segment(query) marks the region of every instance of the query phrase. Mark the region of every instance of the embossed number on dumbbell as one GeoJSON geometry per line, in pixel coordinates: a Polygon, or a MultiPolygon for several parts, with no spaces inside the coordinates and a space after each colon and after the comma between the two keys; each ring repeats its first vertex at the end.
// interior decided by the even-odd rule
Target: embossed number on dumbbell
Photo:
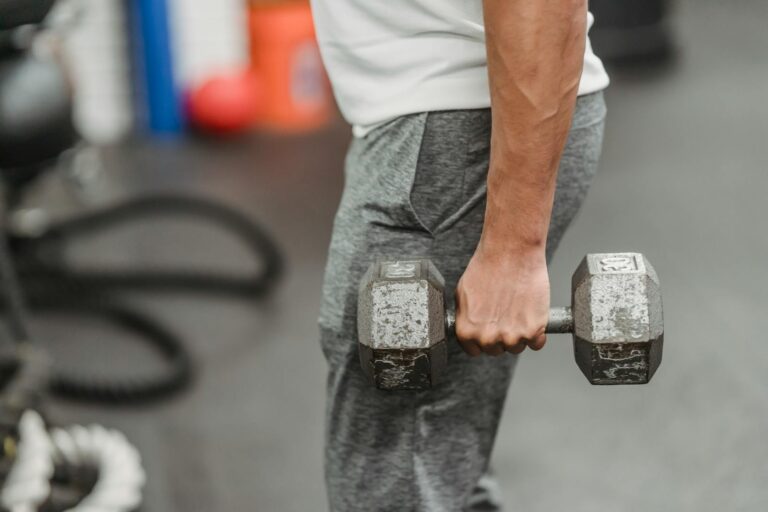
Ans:
{"type": "Polygon", "coordinates": [[[602,273],[616,273],[639,272],[640,270],[637,260],[633,255],[628,255],[624,256],[609,256],[599,259],[599,271],[602,273]]]}
{"type": "Polygon", "coordinates": [[[385,266],[383,270],[383,277],[393,279],[404,279],[416,277],[417,266],[417,262],[401,261],[395,261],[397,262],[390,263],[385,266]]]}

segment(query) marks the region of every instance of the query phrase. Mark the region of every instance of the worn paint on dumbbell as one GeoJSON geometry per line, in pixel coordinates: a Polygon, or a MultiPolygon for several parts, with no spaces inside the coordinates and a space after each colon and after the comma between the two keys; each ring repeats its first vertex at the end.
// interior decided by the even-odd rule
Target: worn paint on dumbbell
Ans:
{"type": "Polygon", "coordinates": [[[417,390],[431,387],[447,363],[447,353],[445,339],[443,291],[444,285],[442,278],[431,263],[425,260],[400,260],[378,262],[371,267],[362,281],[358,306],[358,331],[360,346],[360,359],[364,372],[378,388],[389,390],[417,390]]]}
{"type": "Polygon", "coordinates": [[[591,322],[580,324],[591,326],[591,339],[595,342],[608,342],[616,340],[641,339],[649,335],[649,319],[645,299],[647,293],[644,277],[646,270],[642,260],[636,254],[611,255],[610,256],[596,254],[587,256],[587,262],[593,280],[590,290],[592,296],[590,306],[591,322]]]}
{"type": "Polygon", "coordinates": [[[371,325],[371,347],[375,349],[425,349],[444,338],[443,300],[442,291],[430,284],[426,276],[421,276],[421,261],[405,261],[383,262],[380,267],[379,276],[384,279],[375,283],[370,290],[372,298],[371,325]]]}
{"type": "Polygon", "coordinates": [[[581,370],[593,384],[639,384],[648,382],[660,363],[663,340],[663,323],[659,282],[655,271],[641,254],[631,253],[614,254],[592,254],[587,256],[574,275],[573,299],[575,320],[574,339],[575,356],[581,370]]]}
{"type": "MultiPolygon", "coordinates": [[[[592,384],[638,384],[648,382],[660,363],[663,344],[663,325],[659,282],[654,270],[642,255],[633,253],[588,254],[574,273],[571,308],[552,308],[546,332],[566,332],[573,328],[575,358],[581,370],[592,384]]],[[[362,281],[358,306],[358,322],[361,363],[366,374],[380,389],[425,389],[434,385],[438,376],[447,363],[445,322],[452,328],[452,313],[446,313],[443,304],[444,281],[430,260],[400,260],[377,263],[371,267],[362,281]]]]}
{"type": "Polygon", "coordinates": [[[386,346],[392,348],[426,348],[430,345],[429,332],[429,291],[426,283],[417,281],[377,284],[372,289],[374,308],[372,312],[372,317],[374,348],[386,346]]]}
{"type": "Polygon", "coordinates": [[[593,384],[615,384],[619,382],[627,384],[647,382],[648,378],[648,357],[646,345],[633,347],[625,344],[599,344],[594,346],[596,357],[595,365],[593,371],[593,384]]]}
{"type": "Polygon", "coordinates": [[[373,370],[378,388],[388,390],[398,389],[409,390],[423,389],[431,385],[431,378],[429,350],[388,351],[380,351],[374,350],[372,360],[373,370]]]}

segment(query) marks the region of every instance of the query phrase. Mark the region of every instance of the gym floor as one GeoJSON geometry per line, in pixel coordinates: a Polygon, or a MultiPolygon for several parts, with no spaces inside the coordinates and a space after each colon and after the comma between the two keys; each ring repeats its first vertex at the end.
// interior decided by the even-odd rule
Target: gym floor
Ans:
{"type": "MultiPolygon", "coordinates": [[[[512,385],[493,463],[510,511],[756,511],[768,509],[768,408],[768,347],[761,318],[768,309],[768,237],[766,231],[768,108],[765,95],[768,78],[768,6],[762,1],[680,0],[674,17],[680,56],[665,69],[637,68],[614,69],[608,97],[609,119],[601,174],[552,265],[553,304],[568,300],[571,271],[587,251],[635,250],[645,252],[657,268],[664,288],[666,331],[664,362],[650,386],[591,388],[574,365],[568,336],[552,336],[547,350],[523,355],[512,385]]],[[[288,139],[265,135],[217,144],[195,141],[127,145],[106,150],[107,175],[103,184],[108,195],[179,189],[227,201],[260,221],[277,237],[288,258],[288,273],[274,295],[262,302],[164,296],[133,298],[188,339],[201,369],[193,388],[177,398],[147,407],[105,409],[58,403],[57,420],[95,420],[122,428],[142,451],[149,473],[145,511],[186,511],[244,510],[302,512],[325,509],[321,454],[323,432],[324,362],[317,344],[316,320],[321,279],[334,209],[342,188],[341,168],[350,130],[340,121],[321,134],[288,139]]],[[[130,230],[91,244],[77,255],[87,261],[204,261],[242,267],[245,252],[214,232],[190,225],[167,230],[159,225],[130,230]]],[[[38,322],[35,329],[68,364],[105,364],[119,373],[151,368],[150,356],[104,325],[59,317],[38,322]]],[[[42,194],[55,196],[63,211],[73,204],[71,197],[49,182],[42,194]]]]}

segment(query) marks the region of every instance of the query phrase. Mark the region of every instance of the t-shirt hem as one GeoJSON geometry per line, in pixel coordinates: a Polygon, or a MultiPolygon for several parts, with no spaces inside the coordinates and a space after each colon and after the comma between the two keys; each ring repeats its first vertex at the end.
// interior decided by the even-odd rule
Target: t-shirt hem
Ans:
{"type": "MultiPolygon", "coordinates": [[[[442,81],[429,84],[424,84],[416,91],[403,96],[407,99],[400,99],[395,102],[387,103],[385,109],[371,107],[369,117],[378,120],[367,123],[353,123],[352,130],[354,137],[361,138],[378,128],[402,116],[425,112],[490,108],[490,98],[487,80],[442,81]]],[[[582,80],[577,95],[582,96],[599,92],[606,89],[610,83],[610,78],[604,73],[589,80],[582,80]]]]}

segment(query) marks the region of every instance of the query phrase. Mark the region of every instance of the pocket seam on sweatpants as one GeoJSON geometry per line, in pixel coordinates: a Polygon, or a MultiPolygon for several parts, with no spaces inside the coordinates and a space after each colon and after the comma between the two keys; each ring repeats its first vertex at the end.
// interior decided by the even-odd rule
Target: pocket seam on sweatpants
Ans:
{"type": "MultiPolygon", "coordinates": [[[[487,143],[474,142],[463,154],[461,164],[453,170],[460,174],[460,182],[454,195],[448,197],[448,202],[446,203],[449,207],[442,218],[435,219],[435,222],[429,223],[418,212],[418,205],[414,201],[414,195],[420,174],[429,170],[436,171],[424,163],[425,155],[425,141],[429,141],[429,131],[430,119],[429,114],[425,120],[425,125],[418,157],[409,196],[411,209],[420,222],[433,237],[450,229],[453,225],[485,199],[485,183],[473,194],[467,194],[467,175],[470,165],[468,155],[481,152],[481,147],[488,147],[487,143]]],[[[451,162],[444,162],[447,167],[451,168],[451,162]]],[[[440,164],[431,163],[432,166],[440,164]]]]}
{"type": "Polygon", "coordinates": [[[417,175],[421,167],[422,157],[428,124],[431,113],[427,112],[423,119],[423,124],[419,144],[419,148],[416,154],[415,161],[411,174],[409,183],[407,200],[410,211],[416,221],[429,235],[434,236],[434,232],[432,228],[428,226],[422,217],[417,211],[413,201],[413,195],[417,180],[417,175]]]}

